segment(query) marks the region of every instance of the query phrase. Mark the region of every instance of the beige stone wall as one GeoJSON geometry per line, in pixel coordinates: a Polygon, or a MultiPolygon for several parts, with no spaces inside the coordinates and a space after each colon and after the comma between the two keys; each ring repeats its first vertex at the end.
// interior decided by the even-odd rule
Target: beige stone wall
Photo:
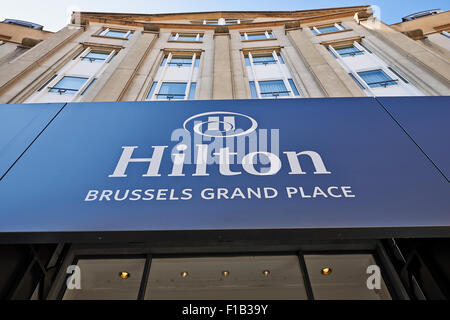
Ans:
{"type": "Polygon", "coordinates": [[[450,11],[446,11],[441,13],[422,17],[414,20],[402,22],[395,24],[390,25],[393,29],[401,32],[412,31],[410,30],[421,29],[424,35],[432,34],[438,31],[435,29],[441,26],[450,24],[450,11]]]}
{"type": "Polygon", "coordinates": [[[41,30],[34,29],[16,25],[4,23],[0,22],[0,40],[7,38],[8,41],[15,43],[21,43],[23,38],[31,38],[40,40],[44,40],[53,34],[52,32],[41,30]]]}

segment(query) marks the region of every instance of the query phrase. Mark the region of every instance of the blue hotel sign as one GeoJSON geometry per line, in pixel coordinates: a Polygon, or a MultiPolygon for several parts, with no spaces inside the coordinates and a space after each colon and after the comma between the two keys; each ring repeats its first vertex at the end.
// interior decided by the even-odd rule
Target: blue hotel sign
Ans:
{"type": "Polygon", "coordinates": [[[405,228],[428,230],[431,234],[450,234],[450,198],[447,171],[449,129],[432,126],[424,128],[421,122],[449,118],[449,97],[425,98],[359,98],[145,102],[44,104],[28,105],[0,105],[0,219],[0,234],[4,240],[11,234],[52,232],[149,231],[292,229],[301,230],[343,229],[364,230],[383,228],[392,236],[400,236],[405,228]],[[407,109],[408,104],[415,106],[416,118],[407,109]],[[440,153],[436,145],[448,149],[440,153]]]}

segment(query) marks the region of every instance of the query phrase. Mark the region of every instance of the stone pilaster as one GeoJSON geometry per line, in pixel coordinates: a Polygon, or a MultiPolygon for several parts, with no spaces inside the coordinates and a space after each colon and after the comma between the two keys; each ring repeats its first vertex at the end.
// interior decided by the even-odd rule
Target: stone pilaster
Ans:
{"type": "Polygon", "coordinates": [[[213,90],[213,99],[233,99],[232,75],[231,70],[230,36],[228,28],[224,26],[221,26],[216,28],[214,36],[214,67],[213,90]]]}
{"type": "MultiPolygon", "coordinates": [[[[38,44],[34,43],[33,47],[22,55],[16,60],[14,62],[3,67],[0,73],[0,103],[8,103],[17,93],[26,89],[31,84],[26,81],[21,81],[15,86],[13,92],[8,92],[6,95],[5,92],[11,84],[20,78],[26,75],[28,71],[33,70],[38,67],[51,55],[61,48],[64,45],[70,42],[76,36],[83,32],[83,28],[70,25],[71,26],[67,26],[38,44]]],[[[31,40],[26,42],[31,44],[31,40]]]]}
{"type": "Polygon", "coordinates": [[[301,30],[299,23],[291,23],[285,25],[286,33],[292,44],[296,49],[306,66],[313,75],[315,80],[325,94],[326,96],[335,97],[350,97],[352,94],[339,77],[312,42],[311,42],[306,33],[301,30]]]}
{"type": "Polygon", "coordinates": [[[127,53],[117,68],[113,72],[102,88],[95,97],[93,101],[119,101],[125,94],[139,68],[150,51],[155,41],[159,35],[159,28],[153,25],[145,28],[140,37],[136,41],[133,46],[129,48],[127,53]]]}

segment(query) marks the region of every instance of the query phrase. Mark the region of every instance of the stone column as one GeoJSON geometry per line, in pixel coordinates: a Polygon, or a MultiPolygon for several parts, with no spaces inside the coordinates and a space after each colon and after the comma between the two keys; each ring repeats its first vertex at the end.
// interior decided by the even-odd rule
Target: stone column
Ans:
{"type": "Polygon", "coordinates": [[[93,101],[119,101],[123,97],[137,72],[159,35],[159,26],[149,25],[145,25],[144,30],[133,46],[128,49],[129,50],[117,68],[113,72],[102,88],[95,97],[93,101]]]}
{"type": "Polygon", "coordinates": [[[214,66],[213,89],[213,99],[233,99],[232,77],[231,70],[230,43],[230,36],[228,27],[223,26],[219,26],[215,28],[214,41],[214,66]]]}
{"type": "Polygon", "coordinates": [[[198,95],[198,99],[203,100],[212,100],[214,69],[214,42],[213,35],[209,33],[205,33],[204,38],[205,50],[202,54],[201,63],[199,71],[199,75],[198,79],[197,90],[199,91],[198,95]]]}
{"type": "Polygon", "coordinates": [[[327,96],[334,97],[350,97],[352,94],[312,42],[311,42],[306,33],[301,30],[299,22],[293,22],[285,24],[286,34],[302,59],[304,63],[314,77],[317,83],[327,96]]]}
{"type": "Polygon", "coordinates": [[[231,55],[231,62],[233,83],[233,87],[234,99],[250,99],[251,95],[249,85],[249,81],[246,72],[244,62],[242,56],[242,52],[240,49],[240,45],[241,41],[239,33],[235,33],[231,38],[231,47],[230,51],[231,55]]]}
{"type": "Polygon", "coordinates": [[[7,103],[30,85],[30,81],[14,82],[20,78],[23,78],[29,71],[34,70],[42,64],[44,60],[62,48],[62,47],[84,31],[84,26],[69,25],[49,37],[45,40],[38,43],[13,62],[2,67],[0,74],[0,103],[7,103]],[[13,82],[17,83],[14,87],[12,93],[8,88],[13,82]],[[8,89],[8,93],[4,92],[8,89]]]}

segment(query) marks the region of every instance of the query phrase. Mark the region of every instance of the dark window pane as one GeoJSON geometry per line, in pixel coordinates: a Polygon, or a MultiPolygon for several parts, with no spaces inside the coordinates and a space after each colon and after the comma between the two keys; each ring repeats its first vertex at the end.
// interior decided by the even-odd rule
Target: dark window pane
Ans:
{"type": "Polygon", "coordinates": [[[318,29],[320,33],[326,33],[338,31],[340,30],[335,26],[333,25],[331,26],[317,27],[317,29],[318,29]]]}
{"type": "Polygon", "coordinates": [[[156,80],[154,83],[153,81],[151,88],[147,97],[147,99],[151,99],[156,88],[157,84],[156,80]]]}
{"type": "Polygon", "coordinates": [[[126,38],[127,31],[126,33],[126,31],[110,30],[104,35],[110,37],[126,38]]]}
{"type": "Polygon", "coordinates": [[[196,86],[196,82],[192,82],[190,86],[189,96],[188,99],[190,100],[194,100],[195,98],[196,86]]]}
{"type": "Polygon", "coordinates": [[[285,96],[289,96],[289,91],[287,91],[286,86],[285,86],[283,81],[281,80],[276,80],[272,81],[261,81],[260,80],[259,85],[261,92],[261,96],[264,97],[274,97],[285,96]]]}
{"type": "Polygon", "coordinates": [[[252,99],[257,99],[258,97],[255,84],[254,81],[249,81],[250,88],[251,94],[252,99]]]}
{"type": "Polygon", "coordinates": [[[196,41],[196,39],[197,35],[183,34],[179,34],[178,41],[196,41]]]}
{"type": "Polygon", "coordinates": [[[264,33],[248,33],[247,35],[249,40],[254,40],[267,39],[266,34],[264,33]]]}
{"type": "Polygon", "coordinates": [[[378,87],[384,87],[397,84],[396,80],[391,79],[389,76],[380,69],[376,70],[374,70],[363,72],[358,72],[358,74],[369,86],[373,88],[378,87]]]}
{"type": "Polygon", "coordinates": [[[336,47],[335,50],[343,57],[349,57],[363,54],[363,51],[362,51],[358,49],[353,45],[349,45],[351,46],[340,47],[336,47]]]}
{"type": "Polygon", "coordinates": [[[275,59],[271,53],[266,53],[268,54],[256,54],[252,55],[253,59],[253,63],[257,65],[275,64],[276,63],[275,59]]]}
{"type": "Polygon", "coordinates": [[[187,83],[178,83],[164,82],[161,87],[159,92],[157,96],[159,100],[160,99],[184,99],[186,87],[187,83]]]}
{"type": "Polygon", "coordinates": [[[181,67],[190,66],[192,63],[192,56],[172,56],[172,58],[169,64],[171,66],[176,66],[181,67]]]}
{"type": "Polygon", "coordinates": [[[83,85],[88,79],[89,78],[76,77],[64,76],[54,87],[50,88],[49,92],[53,92],[63,94],[75,94],[83,85]]]}
{"type": "Polygon", "coordinates": [[[292,89],[295,96],[300,96],[299,92],[296,87],[294,82],[293,79],[288,79],[290,85],[292,89]]]}
{"type": "Polygon", "coordinates": [[[81,58],[83,61],[98,62],[102,62],[106,60],[110,53],[111,52],[101,51],[95,51],[93,50],[88,53],[88,54],[81,58]]]}

